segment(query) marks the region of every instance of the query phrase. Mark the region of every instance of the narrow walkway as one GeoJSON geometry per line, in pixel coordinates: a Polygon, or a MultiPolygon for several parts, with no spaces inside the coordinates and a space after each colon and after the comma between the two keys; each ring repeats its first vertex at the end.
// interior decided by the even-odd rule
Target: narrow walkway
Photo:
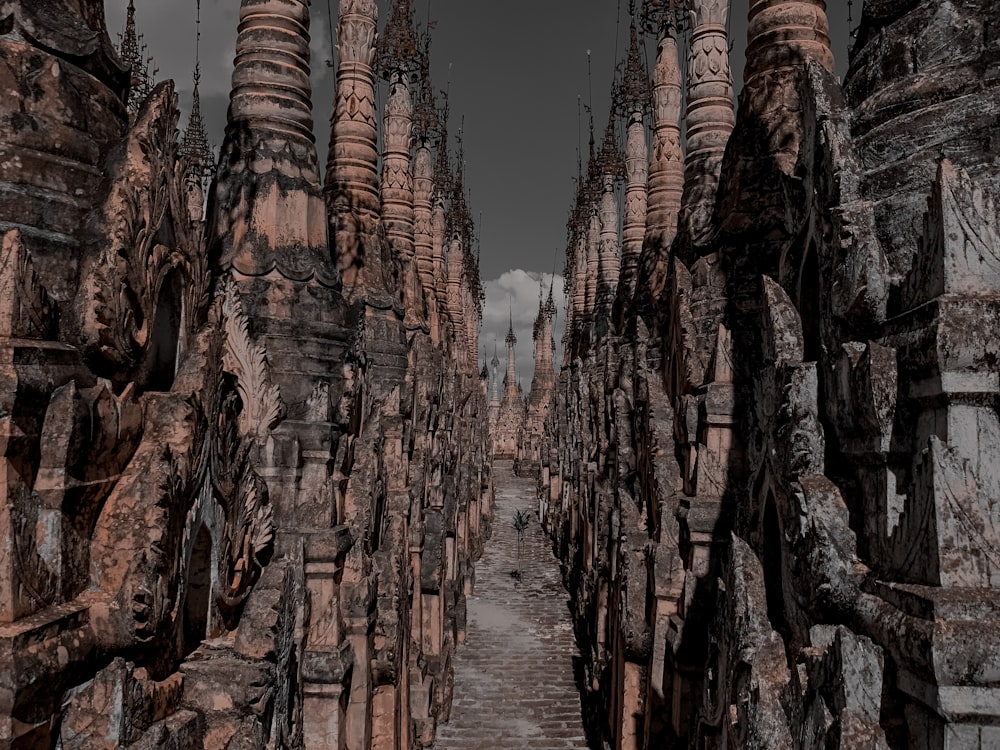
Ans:
{"type": "Polygon", "coordinates": [[[538,523],[535,481],[515,478],[510,461],[495,463],[496,505],[493,533],[477,566],[475,593],[468,599],[467,644],[459,647],[455,659],[454,703],[449,723],[440,725],[434,750],[586,750],[587,745],[581,717],[580,698],[574,679],[574,660],[578,655],[567,605],[568,596],[561,583],[558,563],[538,523]],[[512,523],[515,512],[521,509],[532,512],[522,550],[520,583],[511,574],[517,567],[517,536],[512,523]]]}

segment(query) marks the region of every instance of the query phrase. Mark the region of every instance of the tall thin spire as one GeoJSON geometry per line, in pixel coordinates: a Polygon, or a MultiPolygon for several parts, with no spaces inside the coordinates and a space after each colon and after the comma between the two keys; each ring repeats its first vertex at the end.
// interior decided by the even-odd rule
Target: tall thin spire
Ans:
{"type": "Polygon", "coordinates": [[[186,175],[201,181],[203,189],[208,187],[204,183],[210,174],[213,166],[214,154],[208,140],[201,112],[199,87],[201,75],[200,70],[200,47],[201,29],[200,10],[201,0],[197,0],[196,11],[196,54],[193,80],[192,109],[179,150],[179,155],[186,160],[186,175]]]}
{"type": "Polygon", "coordinates": [[[505,401],[511,402],[518,397],[518,385],[516,359],[516,350],[517,338],[513,330],[512,315],[512,297],[509,297],[509,328],[505,341],[507,348],[507,370],[504,381],[505,389],[505,401]]]}
{"type": "MultiPolygon", "coordinates": [[[[397,259],[402,263],[405,321],[408,328],[416,328],[424,320],[422,292],[414,259],[415,249],[414,177],[411,156],[413,146],[414,108],[411,81],[421,65],[421,57],[412,17],[412,0],[396,0],[384,33],[380,38],[376,50],[375,69],[389,85],[389,93],[384,105],[382,168],[382,178],[380,182],[381,216],[388,240],[397,259]]],[[[473,358],[478,360],[478,351],[473,358]]]]}
{"type": "Polygon", "coordinates": [[[614,112],[610,112],[597,164],[601,183],[600,206],[600,229],[596,301],[602,320],[609,314],[617,289],[620,271],[618,232],[619,216],[615,191],[616,185],[621,178],[624,167],[617,141],[614,112]]]}
{"type": "Polygon", "coordinates": [[[642,54],[636,25],[634,0],[630,4],[630,46],[621,93],[620,109],[627,122],[625,168],[627,183],[622,238],[622,261],[620,295],[623,300],[630,300],[634,292],[638,267],[642,249],[648,205],[647,193],[648,181],[648,153],[644,120],[651,103],[651,89],[642,54]]]}
{"type": "Polygon", "coordinates": [[[119,36],[120,41],[119,54],[124,64],[131,71],[127,104],[130,117],[134,119],[140,107],[152,90],[158,70],[155,66],[146,46],[143,36],[137,32],[135,0],[129,0],[125,28],[119,36]]]}

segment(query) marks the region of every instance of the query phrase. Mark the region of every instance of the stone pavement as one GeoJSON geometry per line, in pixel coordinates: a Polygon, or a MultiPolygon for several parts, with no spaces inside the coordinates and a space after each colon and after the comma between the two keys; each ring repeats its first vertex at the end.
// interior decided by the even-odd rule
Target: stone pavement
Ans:
{"type": "Polygon", "coordinates": [[[574,659],[579,658],[567,605],[568,596],[562,585],[558,565],[548,541],[537,521],[535,482],[514,477],[511,462],[495,462],[496,507],[493,534],[476,568],[475,594],[468,598],[467,643],[458,649],[455,659],[454,703],[449,723],[440,725],[434,750],[586,750],[587,746],[581,715],[580,698],[574,679],[574,659]],[[512,521],[516,509],[531,510],[531,522],[525,534],[521,560],[522,580],[517,581],[509,574],[516,569],[517,537],[512,521]]]}

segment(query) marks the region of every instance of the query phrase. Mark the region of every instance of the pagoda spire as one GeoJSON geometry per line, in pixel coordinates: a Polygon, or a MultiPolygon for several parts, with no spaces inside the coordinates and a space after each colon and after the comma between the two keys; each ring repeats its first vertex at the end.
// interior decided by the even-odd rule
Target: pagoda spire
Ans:
{"type": "Polygon", "coordinates": [[[424,34],[419,63],[417,94],[414,112],[414,120],[416,148],[413,165],[414,215],[414,253],[417,273],[424,297],[430,336],[434,344],[438,345],[441,339],[440,302],[435,281],[434,232],[434,201],[435,185],[434,165],[431,149],[440,129],[430,74],[430,31],[424,34]]]}
{"type": "Polygon", "coordinates": [[[322,194],[313,127],[310,77],[309,0],[284,0],[280,3],[242,0],[225,140],[209,212],[213,235],[210,251],[218,266],[252,278],[276,272],[288,280],[316,279],[327,286],[336,283],[336,271],[330,256],[326,212],[322,194]]]}
{"type": "Polygon", "coordinates": [[[377,225],[380,217],[375,76],[374,66],[378,10],[375,0],[340,0],[337,36],[339,63],[336,74],[336,95],[325,187],[333,237],[334,254],[346,288],[381,288],[385,284],[383,263],[387,262],[378,241],[377,225]]]}
{"type": "Polygon", "coordinates": [[[129,90],[127,103],[130,119],[134,120],[142,104],[152,91],[158,71],[150,55],[142,34],[137,32],[135,0],[129,0],[124,30],[119,36],[120,41],[119,54],[125,66],[130,72],[129,90]]]}
{"type": "Polygon", "coordinates": [[[412,75],[420,69],[421,58],[412,17],[412,0],[396,0],[386,28],[377,46],[375,63],[376,71],[389,85],[389,94],[384,106],[382,173],[380,188],[382,219],[388,240],[402,266],[404,280],[403,289],[405,321],[408,328],[416,328],[424,320],[422,295],[415,262],[415,238],[414,175],[411,160],[415,111],[410,83],[412,75]]]}
{"type": "Polygon", "coordinates": [[[713,215],[724,153],[735,123],[727,25],[729,4],[726,0],[691,0],[690,64],[687,84],[685,181],[680,223],[694,245],[704,242],[711,232],[713,215]]]}
{"type": "Polygon", "coordinates": [[[509,298],[509,328],[505,340],[507,348],[507,369],[504,380],[505,392],[504,402],[511,402],[518,397],[518,391],[519,385],[517,377],[516,354],[516,348],[517,338],[513,330],[512,317],[512,298],[509,298]]]}
{"type": "Polygon", "coordinates": [[[681,118],[683,102],[682,75],[676,38],[681,32],[679,7],[669,3],[664,7],[658,7],[651,0],[647,0],[643,10],[647,30],[656,31],[658,42],[652,89],[653,139],[648,165],[647,211],[640,267],[632,302],[645,309],[656,303],[666,283],[668,254],[678,230],[678,221],[684,189],[684,158],[681,142],[681,118]]]}
{"type": "Polygon", "coordinates": [[[201,33],[200,9],[201,1],[198,0],[196,7],[196,51],[193,81],[192,108],[179,150],[179,156],[185,160],[185,179],[190,185],[189,207],[193,216],[201,217],[200,200],[193,189],[196,183],[201,186],[202,194],[207,188],[207,182],[210,178],[214,163],[214,154],[207,137],[201,110],[199,88],[201,75],[200,68],[200,43],[201,33]]]}
{"type": "Polygon", "coordinates": [[[803,132],[798,119],[788,114],[798,111],[800,69],[810,60],[815,61],[829,72],[833,72],[834,58],[830,45],[828,20],[825,0],[751,0],[749,11],[748,44],[744,77],[746,106],[753,109],[755,118],[766,125],[765,147],[774,159],[779,170],[788,175],[793,175],[798,162],[799,150],[803,132]],[[782,102],[781,116],[776,115],[774,102],[782,102]]]}
{"type": "Polygon", "coordinates": [[[600,187],[601,191],[599,199],[600,226],[596,304],[602,318],[608,315],[617,290],[620,272],[618,233],[619,218],[617,200],[615,192],[616,186],[622,175],[623,169],[621,154],[618,147],[614,112],[610,112],[609,118],[597,164],[597,171],[600,176],[600,187]]]}
{"type": "Polygon", "coordinates": [[[630,46],[622,89],[622,110],[627,122],[625,169],[627,181],[623,227],[620,291],[619,295],[623,301],[630,300],[634,292],[644,236],[647,212],[648,156],[644,118],[650,107],[651,91],[636,27],[634,0],[630,4],[630,46]]]}

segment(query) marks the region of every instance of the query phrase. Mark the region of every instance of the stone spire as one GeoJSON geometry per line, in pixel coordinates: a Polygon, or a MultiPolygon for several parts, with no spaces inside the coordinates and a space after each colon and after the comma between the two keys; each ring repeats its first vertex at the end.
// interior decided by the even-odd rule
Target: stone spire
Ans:
{"type": "Polygon", "coordinates": [[[216,263],[222,268],[232,268],[244,276],[262,276],[276,270],[287,279],[302,280],[314,277],[327,284],[336,283],[336,271],[330,259],[325,206],[322,197],[313,130],[310,76],[309,0],[242,0],[227,127],[218,177],[210,208],[209,222],[215,234],[210,250],[216,263]]]}
{"type": "Polygon", "coordinates": [[[414,248],[416,268],[426,304],[430,336],[437,345],[441,339],[438,296],[435,281],[433,206],[435,188],[433,158],[431,152],[432,145],[439,132],[439,123],[429,71],[429,34],[427,34],[420,57],[419,80],[415,110],[415,132],[416,148],[413,171],[414,183],[414,248]]]}
{"type": "Polygon", "coordinates": [[[504,381],[505,391],[504,402],[512,402],[519,398],[518,387],[516,361],[516,348],[517,338],[513,331],[512,318],[512,309],[511,307],[509,322],[509,328],[505,340],[507,348],[507,367],[504,381]]]}
{"type": "Polygon", "coordinates": [[[601,188],[600,203],[600,224],[596,305],[601,317],[606,318],[609,314],[617,290],[620,273],[619,242],[618,238],[619,222],[618,203],[615,191],[623,171],[623,164],[617,140],[613,111],[609,117],[598,161],[601,188]]]}
{"type": "Polygon", "coordinates": [[[464,247],[461,235],[457,232],[452,234],[449,244],[447,263],[447,297],[448,315],[450,323],[451,347],[452,356],[458,362],[461,368],[465,368],[467,346],[462,281],[464,270],[464,247]]]}
{"type": "Polygon", "coordinates": [[[684,159],[682,151],[680,122],[682,102],[682,81],[677,44],[674,37],[675,29],[672,24],[662,24],[659,36],[653,90],[654,131],[652,151],[649,162],[648,197],[644,244],[660,248],[660,254],[664,257],[676,234],[684,181],[684,159]]]}
{"type": "MultiPolygon", "coordinates": [[[[452,250],[458,240],[460,269],[460,317],[452,320],[452,334],[459,350],[464,346],[468,353],[466,359],[470,356],[475,360],[478,349],[478,300],[480,292],[478,280],[478,267],[472,255],[472,245],[474,237],[474,225],[465,194],[464,181],[464,150],[462,129],[460,129],[457,140],[456,166],[451,184],[448,219],[452,250]]],[[[449,275],[451,271],[452,258],[449,252],[449,275]]]]}
{"type": "Polygon", "coordinates": [[[627,121],[625,168],[627,180],[622,238],[621,283],[620,295],[625,299],[632,299],[644,237],[648,205],[647,190],[649,170],[644,116],[650,105],[651,93],[634,16],[630,28],[630,47],[622,90],[622,109],[627,121]]]}
{"type": "Polygon", "coordinates": [[[551,388],[555,380],[553,359],[554,353],[553,324],[556,310],[553,295],[553,289],[551,284],[547,300],[544,304],[540,298],[538,311],[534,325],[533,334],[535,348],[534,353],[534,373],[531,393],[535,394],[536,388],[551,388]]]}
{"type": "Polygon", "coordinates": [[[599,268],[600,234],[600,204],[602,188],[600,168],[595,147],[593,116],[591,112],[589,128],[589,154],[586,186],[582,195],[582,208],[580,218],[580,233],[584,262],[581,270],[584,293],[584,303],[578,327],[582,330],[586,329],[592,321],[596,303],[599,268]]]}
{"type": "Polygon", "coordinates": [[[556,310],[553,295],[553,285],[551,282],[548,297],[543,305],[540,293],[538,312],[533,329],[534,349],[534,372],[528,399],[525,422],[525,435],[526,449],[522,455],[535,471],[540,464],[542,456],[546,422],[550,409],[555,388],[553,324],[556,310]]]}
{"type": "Polygon", "coordinates": [[[733,88],[729,57],[729,45],[726,27],[730,0],[692,0],[691,7],[692,24],[688,73],[688,92],[686,114],[687,139],[684,192],[680,223],[695,244],[702,242],[710,232],[722,161],[727,143],[734,127],[733,88]]]}
{"type": "Polygon", "coordinates": [[[200,77],[200,67],[196,64],[193,80],[194,84],[192,99],[192,106],[188,121],[179,150],[179,155],[186,160],[186,170],[188,174],[194,175],[200,180],[210,174],[214,165],[214,154],[208,140],[201,112],[199,87],[200,77]]]}
{"type": "Polygon", "coordinates": [[[200,70],[200,0],[198,0],[196,20],[196,55],[193,79],[192,107],[182,141],[177,154],[185,161],[185,184],[188,194],[188,203],[189,213],[192,219],[201,220],[203,211],[203,197],[214,168],[214,153],[208,141],[201,112],[199,87],[201,75],[200,70]]]}
{"type": "Polygon", "coordinates": [[[108,37],[103,0],[49,0],[42,2],[0,2],[0,57],[3,61],[4,94],[0,98],[0,164],[0,235],[15,229],[22,233],[44,286],[59,302],[76,296],[80,288],[78,272],[85,261],[81,230],[89,215],[107,195],[105,155],[124,136],[129,119],[125,104],[129,77],[108,37]]]}
{"type": "Polygon", "coordinates": [[[744,76],[745,84],[754,84],[759,76],[790,67],[800,67],[805,59],[814,59],[829,71],[833,70],[834,58],[831,50],[825,0],[750,0],[747,59],[744,76]]]}
{"type": "Polygon", "coordinates": [[[337,35],[339,63],[336,76],[336,95],[325,190],[334,230],[334,253],[346,287],[354,288],[359,282],[380,285],[383,259],[376,241],[376,226],[379,218],[380,198],[377,166],[378,162],[374,64],[377,18],[376,0],[341,0],[337,35]],[[359,278],[362,268],[367,271],[359,278]]]}
{"type": "Polygon", "coordinates": [[[413,141],[414,107],[410,84],[411,76],[420,69],[420,57],[412,16],[412,0],[396,0],[384,34],[381,38],[377,49],[376,68],[390,86],[384,110],[382,177],[380,185],[382,219],[388,240],[397,258],[402,262],[404,277],[403,293],[407,324],[413,326],[423,319],[423,302],[420,298],[414,258],[414,181],[411,159],[413,141]]]}
{"type": "Polygon", "coordinates": [[[500,388],[499,367],[500,363],[497,352],[496,342],[494,339],[494,354],[490,363],[491,369],[492,384],[491,401],[499,404],[501,399],[500,392],[500,388]]]}
{"type": "Polygon", "coordinates": [[[588,203],[587,210],[586,231],[584,236],[586,261],[583,270],[584,275],[585,299],[583,314],[583,322],[588,323],[592,322],[596,307],[600,273],[601,221],[601,195],[598,195],[588,203]]]}
{"type": "Polygon", "coordinates": [[[130,116],[134,120],[141,105],[152,91],[158,71],[153,62],[142,35],[138,33],[135,17],[136,11],[133,0],[129,0],[125,27],[120,37],[119,54],[123,63],[130,72],[129,90],[127,104],[130,116]]]}
{"type": "Polygon", "coordinates": [[[433,202],[432,207],[432,263],[438,310],[440,338],[446,341],[450,333],[452,323],[450,319],[448,291],[448,269],[446,265],[445,251],[448,241],[448,217],[446,208],[452,178],[448,148],[448,126],[449,110],[446,94],[439,117],[440,137],[437,147],[437,158],[434,170],[433,202]]]}

